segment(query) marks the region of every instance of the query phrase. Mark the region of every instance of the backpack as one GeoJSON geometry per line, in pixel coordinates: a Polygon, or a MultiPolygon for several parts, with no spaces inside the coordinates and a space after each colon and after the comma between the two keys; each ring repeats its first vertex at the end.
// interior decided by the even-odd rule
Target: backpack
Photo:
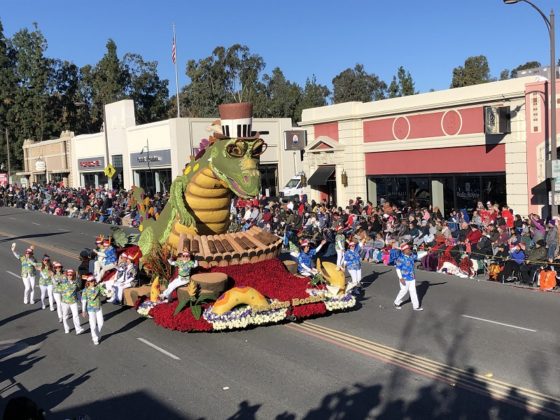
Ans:
{"type": "Polygon", "coordinates": [[[496,281],[498,281],[499,276],[502,271],[502,267],[499,264],[493,263],[489,265],[488,270],[489,280],[496,281]]]}
{"type": "Polygon", "coordinates": [[[540,290],[545,291],[549,290],[553,290],[556,286],[557,285],[556,276],[556,271],[552,270],[544,270],[539,274],[539,278],[540,290]]]}

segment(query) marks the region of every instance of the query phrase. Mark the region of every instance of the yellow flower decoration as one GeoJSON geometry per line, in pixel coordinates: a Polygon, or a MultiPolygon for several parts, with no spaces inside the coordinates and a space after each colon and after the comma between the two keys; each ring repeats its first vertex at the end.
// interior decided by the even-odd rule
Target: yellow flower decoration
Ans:
{"type": "Polygon", "coordinates": [[[187,294],[192,297],[194,297],[196,294],[197,288],[196,284],[192,281],[190,281],[186,288],[187,294]]]}

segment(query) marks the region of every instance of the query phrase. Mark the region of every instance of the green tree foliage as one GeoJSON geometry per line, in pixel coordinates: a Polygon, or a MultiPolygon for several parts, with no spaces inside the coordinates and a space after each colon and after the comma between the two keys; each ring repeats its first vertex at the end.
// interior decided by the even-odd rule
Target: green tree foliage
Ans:
{"type": "Polygon", "coordinates": [[[353,101],[367,102],[384,98],[387,85],[375,74],[368,74],[364,69],[363,65],[357,63],[353,69],[349,68],[343,71],[332,79],[333,87],[333,103],[339,103],[353,101]]]}
{"type": "Polygon", "coordinates": [[[25,138],[43,140],[50,135],[47,116],[48,94],[48,87],[51,64],[44,54],[47,47],[46,40],[35,23],[32,30],[24,29],[17,32],[11,40],[15,55],[15,73],[18,83],[14,99],[14,103],[9,112],[11,131],[14,142],[14,160],[15,166],[21,165],[23,154],[22,145],[25,138]]]}
{"type": "Polygon", "coordinates": [[[50,124],[50,132],[55,136],[62,131],[69,130],[77,134],[86,133],[90,131],[90,123],[91,117],[80,88],[80,69],[74,64],[67,61],[55,60],[51,60],[51,75],[49,85],[48,110],[48,117],[50,124]]]}
{"type": "Polygon", "coordinates": [[[510,78],[510,73],[508,69],[505,69],[500,72],[499,80],[506,80],[510,78]]]}
{"type": "Polygon", "coordinates": [[[15,76],[15,52],[10,46],[9,40],[4,35],[2,23],[0,21],[0,139],[2,139],[0,146],[0,163],[7,165],[7,156],[5,144],[5,131],[9,126],[9,122],[8,115],[10,110],[14,103],[17,84],[17,80],[15,76]]]}
{"type": "Polygon", "coordinates": [[[266,95],[266,99],[263,103],[264,107],[259,107],[258,112],[262,115],[255,116],[270,117],[287,117],[295,120],[298,105],[301,99],[302,93],[301,89],[298,85],[287,80],[280,68],[277,67],[273,70],[271,75],[266,75],[263,77],[266,95]]]}
{"type": "Polygon", "coordinates": [[[91,77],[92,107],[92,122],[94,127],[100,128],[103,121],[103,109],[104,105],[127,98],[126,97],[125,90],[129,83],[130,77],[123,64],[119,59],[117,55],[117,47],[115,42],[110,38],[106,45],[107,50],[105,54],[92,71],[91,77]]]}
{"type": "Polygon", "coordinates": [[[517,73],[522,70],[526,70],[541,67],[541,63],[537,61],[530,61],[523,64],[522,64],[513,69],[510,74],[510,77],[513,78],[517,77],[517,73]]]}
{"type": "Polygon", "coordinates": [[[413,95],[417,94],[416,90],[415,92],[414,82],[410,73],[411,72],[406,71],[402,65],[397,70],[397,75],[392,77],[393,78],[387,90],[388,97],[390,98],[413,95]]]}
{"type": "Polygon", "coordinates": [[[157,62],[153,61],[144,61],[140,54],[127,53],[123,58],[124,67],[128,75],[129,85],[127,91],[127,96],[134,101],[136,109],[136,116],[137,122],[141,124],[160,120],[165,118],[168,108],[168,80],[160,80],[157,70],[157,62]]]}
{"type": "Polygon", "coordinates": [[[454,68],[452,77],[451,88],[461,87],[485,83],[491,81],[489,64],[487,59],[483,54],[478,56],[473,56],[469,57],[465,60],[464,65],[454,68]]]}
{"type": "Polygon", "coordinates": [[[327,105],[327,100],[330,95],[329,89],[325,86],[318,83],[314,74],[312,77],[307,79],[299,102],[296,111],[296,115],[295,122],[299,122],[301,120],[301,116],[303,109],[318,107],[327,105]]]}
{"type": "Polygon", "coordinates": [[[191,82],[183,88],[181,96],[181,107],[186,109],[188,116],[199,117],[217,116],[217,108],[219,104],[230,102],[259,102],[259,97],[263,91],[263,86],[260,80],[260,75],[265,66],[264,60],[258,55],[252,54],[247,46],[235,44],[227,49],[221,46],[215,48],[210,56],[197,61],[189,60],[187,64],[186,73],[191,82]]]}

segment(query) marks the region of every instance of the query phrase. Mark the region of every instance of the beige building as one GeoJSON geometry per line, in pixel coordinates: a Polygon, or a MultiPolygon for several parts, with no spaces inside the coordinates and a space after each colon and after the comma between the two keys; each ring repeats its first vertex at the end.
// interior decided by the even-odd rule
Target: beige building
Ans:
{"type": "MultiPolygon", "coordinates": [[[[175,118],[136,126],[133,100],[125,100],[106,105],[107,131],[72,137],[71,158],[71,187],[109,185],[127,188],[136,185],[157,193],[168,189],[172,180],[181,173],[191,155],[196,153],[202,141],[212,133],[208,130],[215,118],[175,118]],[[110,162],[118,172],[110,181],[105,175],[103,171],[110,162]]],[[[262,194],[277,195],[279,191],[295,173],[301,171],[302,159],[293,153],[284,150],[284,133],[293,128],[290,118],[279,118],[261,119],[255,118],[253,122],[253,129],[268,133],[261,136],[268,143],[268,148],[261,157],[260,167],[263,180],[262,194]]]]}
{"type": "Polygon", "coordinates": [[[300,126],[307,130],[308,140],[303,167],[309,183],[309,199],[332,201],[342,206],[358,196],[376,203],[386,200],[404,204],[412,201],[420,205],[434,205],[447,212],[453,208],[473,208],[479,200],[507,204],[517,213],[526,215],[530,212],[539,213],[548,201],[545,183],[545,142],[547,130],[547,97],[548,81],[541,77],[533,76],[367,103],[352,102],[303,110],[300,126]]]}
{"type": "Polygon", "coordinates": [[[54,181],[57,182],[63,182],[65,186],[72,183],[71,175],[72,171],[71,148],[72,140],[74,133],[70,131],[63,131],[59,139],[38,142],[31,140],[25,140],[23,145],[24,165],[24,171],[16,173],[23,182],[32,183],[36,182],[41,183],[54,181]]]}

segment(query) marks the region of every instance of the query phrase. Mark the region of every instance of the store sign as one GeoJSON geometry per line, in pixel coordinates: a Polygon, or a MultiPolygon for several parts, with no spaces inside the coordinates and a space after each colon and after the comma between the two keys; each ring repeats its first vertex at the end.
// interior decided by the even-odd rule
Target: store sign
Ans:
{"type": "Polygon", "coordinates": [[[171,166],[171,149],[165,150],[158,150],[149,152],[145,151],[141,153],[131,153],[130,156],[131,167],[136,168],[147,168],[156,167],[171,166]]]}
{"type": "Polygon", "coordinates": [[[306,145],[306,130],[291,130],[289,131],[285,131],[285,150],[301,150],[305,149],[306,145]]]}
{"type": "Polygon", "coordinates": [[[35,170],[37,171],[44,172],[46,169],[46,162],[43,160],[36,160],[35,163],[35,170]]]}
{"type": "Polygon", "coordinates": [[[104,157],[96,157],[98,158],[94,158],[80,159],[78,161],[78,167],[80,171],[89,171],[102,170],[105,166],[105,164],[104,157]]]}

